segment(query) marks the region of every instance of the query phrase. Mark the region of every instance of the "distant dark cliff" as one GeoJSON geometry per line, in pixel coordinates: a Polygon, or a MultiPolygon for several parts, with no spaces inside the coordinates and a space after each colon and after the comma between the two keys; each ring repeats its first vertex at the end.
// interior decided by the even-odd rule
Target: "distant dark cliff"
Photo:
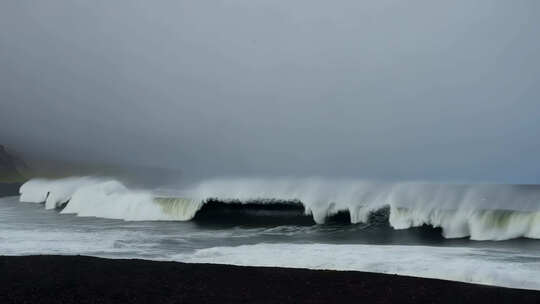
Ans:
{"type": "Polygon", "coordinates": [[[0,145],[0,183],[6,183],[21,182],[25,180],[24,174],[20,173],[28,168],[22,159],[14,154],[9,152],[3,145],[0,145]]]}

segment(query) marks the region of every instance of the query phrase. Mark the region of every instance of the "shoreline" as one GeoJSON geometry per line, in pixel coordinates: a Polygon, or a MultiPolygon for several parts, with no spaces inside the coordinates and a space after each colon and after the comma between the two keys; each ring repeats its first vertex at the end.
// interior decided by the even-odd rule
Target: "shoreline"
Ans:
{"type": "Polygon", "coordinates": [[[111,259],[83,256],[36,255],[32,256],[0,256],[0,303],[123,303],[255,303],[337,303],[343,301],[364,301],[368,303],[465,303],[482,302],[503,303],[518,301],[522,303],[539,303],[540,291],[507,288],[450,281],[385,274],[350,271],[316,270],[289,268],[238,266],[215,264],[190,264],[175,262],[132,259],[111,259]]]}

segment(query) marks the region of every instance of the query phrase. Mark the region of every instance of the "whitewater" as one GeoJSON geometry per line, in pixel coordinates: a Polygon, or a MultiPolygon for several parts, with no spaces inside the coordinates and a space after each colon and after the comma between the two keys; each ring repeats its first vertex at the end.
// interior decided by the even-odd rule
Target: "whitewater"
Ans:
{"type": "Polygon", "coordinates": [[[248,203],[270,204],[281,203],[293,203],[302,204],[305,215],[311,215],[315,223],[324,224],[328,218],[341,212],[347,212],[352,224],[367,222],[370,214],[384,208],[389,208],[389,224],[395,229],[405,229],[425,225],[442,228],[442,235],[447,238],[457,238],[468,237],[472,240],[503,240],[522,237],[540,239],[540,187],[517,185],[444,185],[413,183],[379,184],[357,181],[330,182],[317,179],[299,180],[282,179],[274,180],[240,179],[236,180],[213,180],[200,183],[180,191],[174,196],[170,191],[166,194],[129,190],[120,181],[83,177],[55,180],[31,179],[20,188],[20,202],[45,203],[45,208],[53,209],[65,206],[60,213],[126,220],[172,220],[185,221],[192,220],[207,201],[212,199],[227,203],[243,204],[248,203]]]}
{"type": "Polygon", "coordinates": [[[0,198],[0,254],[9,255],[44,254],[80,254],[117,258],[135,258],[244,265],[294,267],[317,269],[356,270],[398,274],[540,290],[540,187],[533,185],[471,185],[419,183],[381,183],[357,180],[300,179],[286,178],[264,179],[213,179],[168,189],[131,189],[118,180],[98,177],[71,177],[56,180],[32,179],[21,186],[19,197],[0,198]]]}

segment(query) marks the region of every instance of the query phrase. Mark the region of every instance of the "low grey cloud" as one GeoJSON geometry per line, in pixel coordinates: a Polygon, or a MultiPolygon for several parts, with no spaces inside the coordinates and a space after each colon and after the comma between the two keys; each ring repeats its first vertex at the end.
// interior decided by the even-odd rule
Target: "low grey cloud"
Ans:
{"type": "Polygon", "coordinates": [[[540,138],[540,4],[536,1],[271,1],[267,0],[179,1],[32,1],[8,0],[0,2],[0,142],[33,157],[134,166],[180,169],[186,176],[305,176],[348,177],[389,180],[417,180],[540,183],[540,138]]]}

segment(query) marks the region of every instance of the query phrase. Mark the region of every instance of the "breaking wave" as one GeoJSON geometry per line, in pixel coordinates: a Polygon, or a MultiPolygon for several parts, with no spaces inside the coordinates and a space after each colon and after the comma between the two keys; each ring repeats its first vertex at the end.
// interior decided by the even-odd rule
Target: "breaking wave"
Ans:
{"type": "Polygon", "coordinates": [[[389,184],[360,181],[328,181],[320,179],[245,179],[213,180],[202,182],[186,189],[166,194],[140,190],[130,190],[118,181],[87,177],[72,177],[58,180],[32,179],[20,188],[20,202],[44,203],[47,209],[61,209],[60,213],[134,221],[143,220],[185,221],[199,219],[211,220],[213,216],[230,216],[239,210],[252,210],[259,216],[266,216],[270,210],[273,216],[287,216],[304,221],[309,216],[315,224],[323,224],[336,217],[343,219],[343,214],[347,214],[346,219],[352,224],[369,222],[371,213],[388,208],[387,222],[395,229],[404,229],[426,225],[441,229],[444,238],[459,238],[468,237],[473,240],[503,240],[522,237],[540,239],[540,187],[523,185],[447,185],[412,183],[399,183],[389,184]]]}
{"type": "Polygon", "coordinates": [[[115,180],[107,180],[85,177],[72,177],[58,180],[32,179],[20,187],[20,202],[45,203],[46,209],[61,209],[60,214],[74,214],[84,217],[97,217],[111,219],[121,219],[129,221],[177,220],[184,221],[191,220],[203,202],[179,198],[157,198],[150,191],[130,190],[121,183],[115,180]]]}

